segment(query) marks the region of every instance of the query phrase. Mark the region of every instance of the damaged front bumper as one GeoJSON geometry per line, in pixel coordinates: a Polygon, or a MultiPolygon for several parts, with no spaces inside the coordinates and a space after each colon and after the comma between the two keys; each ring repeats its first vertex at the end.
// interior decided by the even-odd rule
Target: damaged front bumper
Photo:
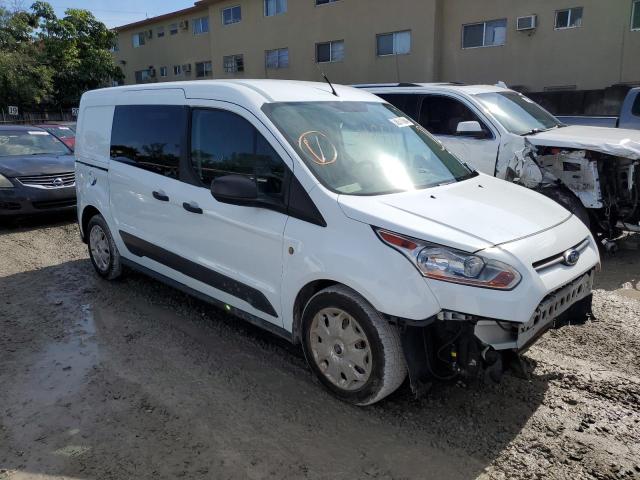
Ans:
{"type": "Polygon", "coordinates": [[[485,345],[499,351],[508,349],[522,351],[529,347],[536,339],[554,324],[555,320],[570,309],[577,303],[591,295],[595,271],[595,269],[546,296],[539,305],[527,323],[521,324],[491,320],[481,320],[476,323],[474,332],[476,337],[485,345]]]}
{"type": "Polygon", "coordinates": [[[401,339],[413,392],[418,396],[425,392],[433,381],[461,379],[472,380],[487,377],[497,381],[508,364],[529,348],[549,328],[570,323],[582,323],[591,310],[592,289],[595,273],[594,269],[550,293],[542,300],[529,320],[523,323],[481,318],[457,312],[442,311],[425,325],[400,324],[401,339]]]}

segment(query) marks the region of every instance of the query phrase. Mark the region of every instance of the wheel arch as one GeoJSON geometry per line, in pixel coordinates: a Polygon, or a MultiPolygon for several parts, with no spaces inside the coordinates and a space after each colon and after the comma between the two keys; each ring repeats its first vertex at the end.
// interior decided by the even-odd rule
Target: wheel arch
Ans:
{"type": "Polygon", "coordinates": [[[90,219],[94,216],[101,213],[94,205],[88,205],[83,208],[82,214],[80,218],[81,234],[82,239],[84,243],[88,242],[86,232],[90,219]]]}
{"type": "Polygon", "coordinates": [[[293,307],[292,339],[295,344],[301,343],[301,326],[304,309],[311,298],[320,291],[332,286],[342,286],[350,290],[361,297],[375,308],[370,300],[359,290],[341,281],[329,279],[318,279],[309,282],[301,288],[296,296],[293,307]]]}
{"type": "Polygon", "coordinates": [[[297,344],[301,342],[301,325],[302,315],[305,307],[308,302],[315,294],[324,289],[334,285],[345,285],[338,281],[326,279],[318,279],[308,283],[300,289],[294,301],[293,310],[292,338],[294,343],[297,344]]]}

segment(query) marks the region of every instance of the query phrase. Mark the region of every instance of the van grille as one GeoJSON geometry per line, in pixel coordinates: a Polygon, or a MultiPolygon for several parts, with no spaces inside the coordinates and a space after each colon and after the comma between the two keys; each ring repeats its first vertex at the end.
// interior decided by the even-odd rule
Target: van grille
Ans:
{"type": "Polygon", "coordinates": [[[559,264],[564,262],[564,252],[574,249],[581,253],[589,246],[589,238],[587,238],[578,244],[564,251],[543,259],[537,261],[532,264],[533,268],[537,271],[541,271],[554,265],[559,264]]]}

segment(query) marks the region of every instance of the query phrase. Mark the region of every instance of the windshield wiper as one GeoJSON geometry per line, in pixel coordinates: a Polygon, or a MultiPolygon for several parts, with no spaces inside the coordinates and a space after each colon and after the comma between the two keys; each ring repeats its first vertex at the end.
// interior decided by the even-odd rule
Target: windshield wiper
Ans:
{"type": "Polygon", "coordinates": [[[534,128],[529,131],[522,134],[520,135],[522,136],[526,136],[535,134],[540,133],[545,131],[547,131],[539,128],[534,128]]]}

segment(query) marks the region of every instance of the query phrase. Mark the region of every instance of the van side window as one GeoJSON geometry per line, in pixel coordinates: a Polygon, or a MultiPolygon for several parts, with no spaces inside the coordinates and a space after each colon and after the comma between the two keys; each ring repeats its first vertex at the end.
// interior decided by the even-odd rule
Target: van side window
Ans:
{"type": "Polygon", "coordinates": [[[238,115],[228,111],[208,109],[201,109],[192,111],[191,152],[191,165],[205,187],[209,187],[215,178],[223,175],[236,174],[247,176],[257,182],[259,194],[270,197],[283,198],[284,190],[285,164],[268,142],[251,123],[238,115]]]}
{"type": "Polygon", "coordinates": [[[179,164],[187,121],[187,108],[179,106],[142,105],[115,106],[112,131],[110,156],[112,160],[132,165],[145,170],[172,178],[178,178],[179,164]]]}
{"type": "Polygon", "coordinates": [[[386,94],[376,94],[380,97],[397,108],[410,117],[417,121],[418,119],[418,102],[420,98],[420,95],[410,94],[397,94],[389,93],[391,94],[384,93],[386,94]]]}
{"type": "Polygon", "coordinates": [[[469,121],[478,121],[489,139],[494,136],[491,132],[477,115],[468,107],[458,100],[449,97],[436,95],[424,95],[420,111],[418,122],[430,133],[436,135],[455,135],[457,131],[457,127],[460,122],[469,121]]]}

